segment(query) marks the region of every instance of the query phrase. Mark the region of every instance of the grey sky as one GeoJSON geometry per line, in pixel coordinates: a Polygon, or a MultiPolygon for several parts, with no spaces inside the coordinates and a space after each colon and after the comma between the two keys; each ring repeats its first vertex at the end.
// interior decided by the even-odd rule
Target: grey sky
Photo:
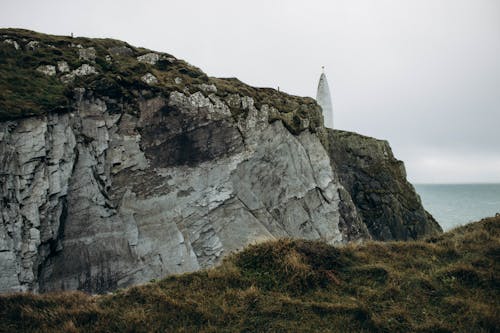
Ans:
{"type": "Polygon", "coordinates": [[[132,44],[170,53],[199,67],[212,76],[236,77],[254,86],[278,87],[291,94],[314,97],[321,66],[325,66],[332,93],[335,127],[389,140],[397,157],[405,161],[410,180],[416,182],[500,182],[500,0],[352,0],[338,1],[290,0],[286,1],[258,0],[247,1],[225,0],[139,1],[1,0],[0,26],[25,28],[47,33],[123,39],[132,44]]]}

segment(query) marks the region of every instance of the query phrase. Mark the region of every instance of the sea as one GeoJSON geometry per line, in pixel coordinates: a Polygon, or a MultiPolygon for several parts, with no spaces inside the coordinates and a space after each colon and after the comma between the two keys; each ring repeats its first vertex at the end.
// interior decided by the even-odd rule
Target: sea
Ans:
{"type": "Polygon", "coordinates": [[[420,195],[424,208],[431,213],[445,231],[472,222],[477,221],[485,217],[493,216],[497,213],[500,213],[500,184],[415,184],[416,191],[420,195]]]}

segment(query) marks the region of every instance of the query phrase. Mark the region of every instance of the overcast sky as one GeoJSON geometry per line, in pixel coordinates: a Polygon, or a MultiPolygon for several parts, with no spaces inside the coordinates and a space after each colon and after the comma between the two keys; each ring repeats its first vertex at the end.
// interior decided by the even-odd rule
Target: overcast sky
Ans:
{"type": "Polygon", "coordinates": [[[337,128],[389,140],[396,156],[405,162],[410,181],[417,183],[482,182],[500,182],[500,0],[346,0],[342,1],[296,0],[279,1],[265,0],[240,1],[234,0],[125,1],[17,0],[0,0],[0,26],[24,28],[52,34],[118,38],[134,45],[170,53],[199,67],[211,76],[236,77],[249,84],[261,87],[278,87],[291,94],[315,97],[321,66],[325,65],[333,99],[334,119],[337,128]]]}

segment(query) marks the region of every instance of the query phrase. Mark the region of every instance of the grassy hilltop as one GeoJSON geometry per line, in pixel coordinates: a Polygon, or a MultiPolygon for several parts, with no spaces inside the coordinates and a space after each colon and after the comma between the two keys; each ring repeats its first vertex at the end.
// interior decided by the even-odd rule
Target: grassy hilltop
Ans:
{"type": "Polygon", "coordinates": [[[71,332],[254,332],[496,332],[500,327],[500,216],[480,221],[424,241],[400,242],[373,242],[337,248],[318,242],[282,240],[255,245],[228,257],[221,266],[213,269],[171,277],[106,295],[92,296],[77,292],[40,295],[18,294],[0,297],[0,332],[24,331],[71,332]]]}
{"type": "MultiPolygon", "coordinates": [[[[282,120],[284,124],[291,132],[296,134],[308,127],[313,131],[322,124],[320,108],[312,98],[294,96],[268,88],[257,88],[247,85],[235,78],[221,78],[209,77],[200,69],[167,53],[153,51],[139,47],[135,47],[123,41],[108,39],[48,35],[28,30],[7,28],[0,31],[0,121],[10,120],[31,116],[42,116],[52,112],[66,112],[72,110],[74,99],[74,89],[82,87],[100,97],[105,97],[108,101],[108,109],[115,112],[137,113],[137,101],[142,98],[149,98],[160,95],[167,96],[173,91],[193,93],[200,90],[200,85],[214,85],[217,89],[215,94],[222,99],[230,99],[232,94],[241,94],[253,98],[257,109],[266,104],[276,109],[270,116],[270,120],[282,120]],[[70,80],[63,80],[70,72],[82,66],[90,66],[96,71],[87,75],[75,76],[70,80]],[[153,53],[160,57],[155,64],[139,61],[140,57],[153,53]],[[54,66],[54,73],[48,76],[38,70],[44,66],[54,66]],[[142,77],[148,73],[154,75],[157,81],[153,84],[147,84],[142,77]],[[62,72],[58,67],[61,62],[65,62],[68,67],[68,72],[62,72]],[[91,50],[91,57],[85,54],[91,50]]],[[[241,112],[240,108],[229,103],[230,110],[236,118],[241,112]]]]}

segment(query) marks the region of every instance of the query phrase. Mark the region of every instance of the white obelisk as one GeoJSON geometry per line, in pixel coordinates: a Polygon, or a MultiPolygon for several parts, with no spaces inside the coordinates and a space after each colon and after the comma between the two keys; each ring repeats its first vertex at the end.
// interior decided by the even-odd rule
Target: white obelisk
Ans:
{"type": "Polygon", "coordinates": [[[324,126],[333,129],[333,111],[331,99],[330,91],[326,76],[324,72],[324,66],[323,71],[320,77],[318,85],[316,101],[322,107],[324,120],[324,126]]]}

